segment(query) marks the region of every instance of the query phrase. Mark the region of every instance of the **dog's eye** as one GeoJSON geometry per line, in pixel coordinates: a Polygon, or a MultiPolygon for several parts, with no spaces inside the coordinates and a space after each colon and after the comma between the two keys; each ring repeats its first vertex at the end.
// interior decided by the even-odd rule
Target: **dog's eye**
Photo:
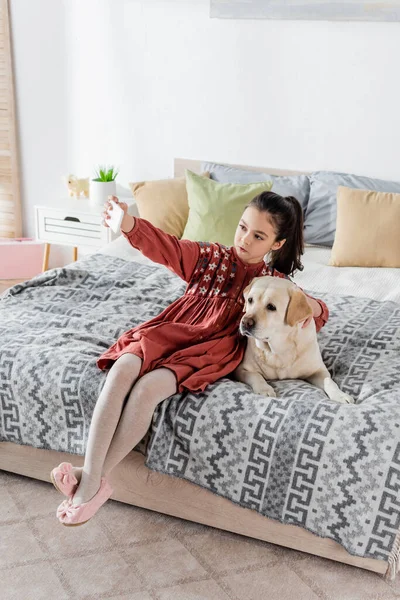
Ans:
{"type": "Polygon", "coordinates": [[[250,305],[253,301],[253,299],[252,298],[248,298],[248,300],[247,300],[250,305]]]}
{"type": "Polygon", "coordinates": [[[266,310],[275,311],[276,311],[276,307],[272,304],[269,303],[266,308],[268,309],[266,310]]]}

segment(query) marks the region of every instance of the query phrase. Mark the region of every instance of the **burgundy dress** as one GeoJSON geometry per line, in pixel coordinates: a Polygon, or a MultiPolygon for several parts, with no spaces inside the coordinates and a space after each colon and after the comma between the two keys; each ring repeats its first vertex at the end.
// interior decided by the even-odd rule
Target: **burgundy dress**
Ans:
{"type": "MultiPolygon", "coordinates": [[[[243,290],[254,277],[266,275],[288,278],[288,276],[271,268],[262,261],[255,264],[245,264],[238,256],[234,247],[227,247],[218,243],[196,242],[177,238],[152,225],[149,221],[135,216],[135,224],[131,231],[123,234],[131,245],[153,261],[164,265],[188,283],[185,293],[156,317],[123,333],[114,344],[97,359],[97,365],[101,370],[108,369],[123,353],[133,353],[143,360],[139,377],[159,367],[167,367],[176,374],[179,393],[185,390],[202,391],[211,383],[233,372],[243,359],[247,339],[239,334],[238,329],[244,306],[243,290]]],[[[317,299],[322,308],[322,313],[315,321],[318,332],[328,320],[329,312],[324,302],[317,299]]]]}

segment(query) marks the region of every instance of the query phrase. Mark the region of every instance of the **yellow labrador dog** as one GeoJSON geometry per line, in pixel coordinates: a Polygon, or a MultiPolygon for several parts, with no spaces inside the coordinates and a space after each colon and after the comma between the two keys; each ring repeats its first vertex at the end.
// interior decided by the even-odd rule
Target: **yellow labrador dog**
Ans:
{"type": "Polygon", "coordinates": [[[245,313],[240,322],[240,333],[248,337],[247,346],[242,362],[234,372],[234,378],[251,386],[254,392],[276,398],[275,390],[267,383],[268,380],[303,379],[323,390],[331,400],[342,403],[354,403],[354,399],[349,395],[341,391],[331,377],[329,372],[323,362],[318,344],[314,319],[313,318],[307,327],[302,328],[303,321],[312,315],[312,310],[303,292],[290,280],[269,276],[254,278],[244,291],[245,313]]]}

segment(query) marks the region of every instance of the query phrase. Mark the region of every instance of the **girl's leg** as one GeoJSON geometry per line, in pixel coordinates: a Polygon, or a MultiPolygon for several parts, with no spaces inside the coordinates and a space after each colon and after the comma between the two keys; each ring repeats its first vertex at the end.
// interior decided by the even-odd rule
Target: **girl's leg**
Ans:
{"type": "Polygon", "coordinates": [[[130,393],[105,459],[101,474],[97,469],[93,478],[95,485],[86,496],[80,497],[75,494],[73,504],[88,501],[97,491],[100,485],[101,476],[107,476],[110,472],[140,441],[145,435],[149,428],[154,411],[157,405],[163,400],[176,393],[177,389],[177,382],[174,372],[166,368],[159,368],[142,376],[133,387],[130,393]]]}
{"type": "Polygon", "coordinates": [[[117,426],[123,407],[124,402],[140,372],[142,361],[138,356],[126,353],[120,356],[114,363],[109,371],[104,385],[95,406],[90,426],[84,463],[80,478],[77,469],[72,470],[80,482],[74,496],[78,500],[75,504],[86,501],[95,495],[98,490],[104,461],[106,455],[117,426]]]}

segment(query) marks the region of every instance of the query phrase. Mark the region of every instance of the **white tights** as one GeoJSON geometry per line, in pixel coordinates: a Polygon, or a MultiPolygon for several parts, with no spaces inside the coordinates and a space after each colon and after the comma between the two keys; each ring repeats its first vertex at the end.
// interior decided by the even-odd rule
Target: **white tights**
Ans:
{"type": "MultiPolygon", "coordinates": [[[[138,379],[142,360],[135,355],[126,353],[119,357],[114,363],[108,373],[104,386],[96,403],[90,427],[83,469],[81,473],[81,480],[73,499],[73,505],[89,501],[99,489],[101,477],[107,475],[140,441],[145,435],[150,425],[155,408],[163,400],[176,393],[177,389],[176,375],[170,369],[160,368],[146,374],[138,379]]],[[[73,469],[78,478],[78,469],[73,469]]]]}

